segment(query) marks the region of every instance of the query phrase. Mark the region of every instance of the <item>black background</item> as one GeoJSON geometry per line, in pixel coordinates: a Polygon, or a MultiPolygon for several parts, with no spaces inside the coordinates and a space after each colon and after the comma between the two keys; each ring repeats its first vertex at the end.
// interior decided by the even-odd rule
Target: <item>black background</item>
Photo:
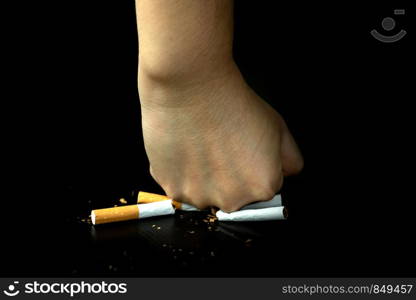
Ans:
{"type": "MultiPolygon", "coordinates": [[[[182,276],[186,275],[213,276],[414,276],[414,210],[413,137],[414,31],[410,23],[413,14],[405,2],[363,4],[344,1],[331,3],[275,3],[271,1],[237,1],[235,9],[235,31],[234,56],[249,84],[284,116],[304,155],[305,168],[301,175],[286,180],[282,195],[291,212],[288,222],[247,226],[262,233],[258,243],[248,250],[235,245],[232,241],[202,234],[198,242],[202,243],[198,257],[205,257],[212,247],[225,249],[219,257],[178,263],[159,246],[157,237],[152,237],[145,227],[153,222],[107,227],[101,234],[78,220],[92,209],[108,206],[134,190],[163,192],[150,177],[141,135],[140,110],[136,81],[137,63],[137,41],[134,1],[125,1],[72,1],[63,5],[55,3],[36,7],[36,12],[29,6],[21,7],[21,20],[29,21],[22,27],[9,26],[17,31],[13,38],[23,43],[18,52],[13,76],[19,81],[9,99],[12,114],[6,116],[4,151],[4,188],[2,212],[1,275],[92,276],[120,275],[127,276],[182,276]],[[380,21],[387,16],[395,17],[398,28],[406,29],[409,33],[401,42],[383,45],[368,33],[374,28],[385,34],[380,21]],[[393,16],[393,9],[406,8],[406,16],[393,16]],[[95,234],[106,236],[97,240],[95,234]]],[[[175,221],[162,219],[155,221],[167,227],[182,227],[175,221]]],[[[171,243],[185,243],[189,236],[171,243]]],[[[168,239],[171,233],[167,231],[162,234],[168,239]]]]}

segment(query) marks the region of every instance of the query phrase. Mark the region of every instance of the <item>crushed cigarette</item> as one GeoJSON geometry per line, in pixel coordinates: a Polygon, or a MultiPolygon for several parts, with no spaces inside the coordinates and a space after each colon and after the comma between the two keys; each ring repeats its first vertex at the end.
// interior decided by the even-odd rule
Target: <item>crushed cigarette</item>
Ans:
{"type": "MultiPolygon", "coordinates": [[[[173,214],[175,210],[194,211],[200,211],[199,209],[189,204],[169,199],[168,196],[139,191],[137,199],[138,204],[132,205],[123,205],[119,207],[116,203],[113,208],[98,209],[91,212],[91,218],[87,220],[83,219],[80,221],[94,224],[98,224],[122,221],[157,216],[173,214]]],[[[263,201],[250,204],[243,207],[238,211],[230,213],[226,213],[215,208],[211,208],[211,213],[202,221],[208,225],[208,230],[212,230],[214,224],[218,221],[254,221],[279,220],[287,218],[287,210],[282,205],[280,193],[268,201],[263,201]]],[[[124,204],[128,203],[125,198],[120,198],[119,203],[124,204]]],[[[161,227],[157,227],[153,224],[152,228],[161,229],[161,227]]],[[[193,225],[199,225],[198,221],[193,225]]],[[[189,231],[192,235],[195,231],[189,231]]],[[[178,216],[183,219],[183,215],[178,216]]],[[[194,221],[191,217],[190,222],[194,221]]]]}

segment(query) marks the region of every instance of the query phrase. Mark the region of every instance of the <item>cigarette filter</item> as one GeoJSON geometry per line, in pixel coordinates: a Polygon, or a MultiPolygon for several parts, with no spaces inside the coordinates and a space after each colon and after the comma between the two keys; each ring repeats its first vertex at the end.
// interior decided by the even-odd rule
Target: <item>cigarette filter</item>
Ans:
{"type": "Polygon", "coordinates": [[[285,207],[281,206],[279,207],[273,207],[254,209],[249,209],[241,210],[229,213],[226,213],[222,211],[218,211],[216,214],[218,221],[263,221],[278,220],[282,220],[287,218],[287,211],[285,207]]]}
{"type": "Polygon", "coordinates": [[[144,203],[150,203],[162,201],[170,199],[167,196],[158,194],[139,191],[138,196],[137,203],[141,204],[144,203]]]}
{"type": "Polygon", "coordinates": [[[276,194],[271,200],[266,201],[262,201],[250,204],[247,205],[239,209],[242,210],[251,209],[255,209],[271,207],[275,207],[282,206],[282,199],[280,194],[276,194]]]}
{"type": "Polygon", "coordinates": [[[141,204],[128,205],[124,206],[101,209],[93,210],[91,213],[91,219],[93,224],[101,224],[108,223],[131,220],[136,219],[141,219],[150,217],[174,214],[174,210],[172,204],[170,200],[165,200],[151,203],[141,204]]]}

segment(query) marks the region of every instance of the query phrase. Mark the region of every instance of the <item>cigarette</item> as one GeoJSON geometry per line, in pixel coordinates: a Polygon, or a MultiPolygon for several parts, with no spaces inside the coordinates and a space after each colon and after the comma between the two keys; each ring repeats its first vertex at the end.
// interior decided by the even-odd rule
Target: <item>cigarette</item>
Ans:
{"type": "MultiPolygon", "coordinates": [[[[276,194],[271,200],[266,201],[262,201],[246,205],[239,210],[249,210],[266,208],[273,207],[282,207],[282,199],[280,194],[276,194]]],[[[161,201],[170,200],[167,196],[153,193],[149,193],[141,191],[138,194],[138,203],[151,203],[161,201]]],[[[189,204],[180,202],[171,199],[173,205],[176,209],[184,211],[200,211],[199,209],[189,204]]],[[[221,215],[224,212],[220,212],[221,215]]]]}
{"type": "Polygon", "coordinates": [[[287,218],[287,209],[282,206],[277,207],[271,207],[255,209],[249,209],[241,210],[229,213],[226,213],[222,211],[218,211],[216,214],[218,221],[264,221],[279,220],[283,220],[287,218]]]}
{"type": "Polygon", "coordinates": [[[150,203],[162,201],[166,200],[170,200],[172,201],[172,205],[177,209],[185,211],[199,211],[199,209],[189,204],[180,202],[173,200],[171,200],[168,196],[152,193],[150,193],[139,191],[138,195],[138,199],[137,202],[140,203],[150,203]]]}
{"type": "Polygon", "coordinates": [[[91,220],[94,225],[99,224],[109,223],[123,221],[146,218],[156,216],[169,215],[174,214],[174,211],[171,200],[165,200],[151,203],[141,204],[128,205],[124,206],[100,209],[94,210],[91,213],[91,220]]]}
{"type": "Polygon", "coordinates": [[[282,199],[280,194],[276,194],[271,200],[266,201],[262,201],[250,204],[247,205],[241,208],[240,209],[240,210],[253,209],[257,209],[271,207],[277,207],[282,206],[282,199]]]}

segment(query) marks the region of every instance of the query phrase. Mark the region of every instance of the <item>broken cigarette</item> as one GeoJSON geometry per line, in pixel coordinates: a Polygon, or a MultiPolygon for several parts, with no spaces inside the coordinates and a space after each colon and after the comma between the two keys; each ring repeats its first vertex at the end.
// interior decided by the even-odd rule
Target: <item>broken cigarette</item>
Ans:
{"type": "Polygon", "coordinates": [[[91,213],[91,220],[94,225],[99,224],[109,223],[137,219],[141,219],[156,216],[169,215],[174,214],[174,209],[171,200],[164,200],[150,203],[129,205],[124,206],[101,209],[93,210],[91,213]]]}
{"type": "MultiPolygon", "coordinates": [[[[137,202],[140,203],[150,203],[162,201],[171,199],[168,196],[151,193],[150,193],[139,191],[138,196],[137,202]]],[[[199,209],[189,204],[180,202],[173,200],[170,201],[172,201],[172,205],[177,209],[185,211],[199,211],[199,209]]]]}
{"type": "Polygon", "coordinates": [[[287,218],[287,212],[286,208],[282,206],[272,207],[253,209],[246,209],[233,212],[229,213],[226,213],[222,211],[219,211],[215,214],[219,221],[265,221],[278,220],[282,220],[287,218]]]}

